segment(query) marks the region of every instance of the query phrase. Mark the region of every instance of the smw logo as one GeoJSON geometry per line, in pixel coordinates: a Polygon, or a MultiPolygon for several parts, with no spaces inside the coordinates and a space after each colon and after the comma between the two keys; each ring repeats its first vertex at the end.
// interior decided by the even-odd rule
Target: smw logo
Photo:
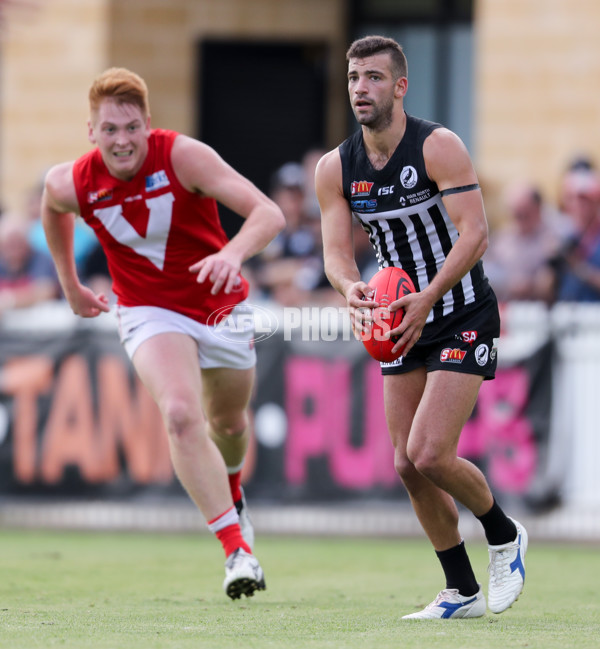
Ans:
{"type": "Polygon", "coordinates": [[[351,184],[351,196],[367,196],[369,195],[374,184],[373,182],[365,181],[353,181],[351,184]]]}

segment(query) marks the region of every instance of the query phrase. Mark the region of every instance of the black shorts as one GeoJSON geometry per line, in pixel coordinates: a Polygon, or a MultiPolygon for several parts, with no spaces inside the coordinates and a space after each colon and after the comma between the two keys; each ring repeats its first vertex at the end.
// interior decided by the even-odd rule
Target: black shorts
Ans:
{"type": "Polygon", "coordinates": [[[489,295],[471,308],[466,308],[426,325],[423,330],[421,337],[406,356],[401,357],[392,363],[381,363],[382,374],[387,375],[407,373],[421,367],[425,367],[427,371],[444,370],[483,376],[485,380],[494,379],[497,363],[497,352],[496,343],[500,333],[500,320],[497,299],[491,290],[489,295]]]}

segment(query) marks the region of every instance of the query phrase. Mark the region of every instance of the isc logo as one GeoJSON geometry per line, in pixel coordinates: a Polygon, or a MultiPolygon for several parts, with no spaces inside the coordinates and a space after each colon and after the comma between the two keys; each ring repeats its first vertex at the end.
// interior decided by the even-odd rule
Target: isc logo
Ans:
{"type": "Polygon", "coordinates": [[[394,193],[394,185],[390,185],[392,186],[386,186],[379,188],[378,192],[376,193],[379,195],[390,195],[394,193]]]}

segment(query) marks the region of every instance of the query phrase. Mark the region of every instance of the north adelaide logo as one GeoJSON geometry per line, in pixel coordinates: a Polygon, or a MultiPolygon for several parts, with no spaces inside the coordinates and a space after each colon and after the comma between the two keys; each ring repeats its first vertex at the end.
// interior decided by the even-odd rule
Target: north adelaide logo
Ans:
{"type": "Polygon", "coordinates": [[[369,196],[372,188],[374,184],[373,182],[366,181],[352,181],[351,186],[351,196],[369,196]]]}

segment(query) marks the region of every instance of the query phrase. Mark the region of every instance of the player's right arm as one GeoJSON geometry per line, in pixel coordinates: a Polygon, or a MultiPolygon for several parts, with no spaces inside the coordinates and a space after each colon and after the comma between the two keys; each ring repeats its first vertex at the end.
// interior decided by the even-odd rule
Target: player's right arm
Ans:
{"type": "Polygon", "coordinates": [[[49,248],[57,270],[57,274],[65,297],[74,313],[83,317],[94,317],[109,310],[107,297],[102,294],[98,295],[80,283],[76,267],[73,246],[75,213],[80,212],[73,177],[73,162],[67,162],[51,168],[46,176],[41,209],[41,218],[49,248]]]}
{"type": "Polygon", "coordinates": [[[371,296],[373,290],[362,280],[355,260],[352,229],[352,214],[342,188],[342,171],[339,151],[335,149],[322,157],[317,166],[315,174],[315,188],[321,211],[321,221],[325,272],[332,286],[346,299],[355,333],[359,334],[364,329],[362,316],[364,310],[377,306],[376,302],[364,299],[371,296]]]}

